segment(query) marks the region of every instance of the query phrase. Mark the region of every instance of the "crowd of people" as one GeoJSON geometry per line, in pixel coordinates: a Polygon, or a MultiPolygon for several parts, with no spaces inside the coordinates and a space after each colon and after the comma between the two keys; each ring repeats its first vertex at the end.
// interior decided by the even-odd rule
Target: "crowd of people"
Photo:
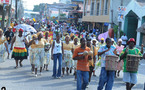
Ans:
{"type": "Polygon", "coordinates": [[[91,81],[91,75],[96,76],[95,71],[97,67],[101,67],[101,71],[99,79],[98,88],[98,90],[102,90],[105,85],[105,90],[112,90],[113,85],[115,77],[119,77],[119,74],[122,69],[123,71],[123,80],[126,84],[126,90],[131,90],[133,86],[137,83],[137,71],[128,71],[126,70],[127,60],[127,55],[131,54],[132,55],[137,55],[144,56],[145,58],[145,55],[143,55],[143,45],[141,46],[141,50],[140,50],[135,47],[136,43],[135,39],[133,38],[128,39],[125,34],[117,41],[119,42],[115,42],[113,38],[109,38],[105,39],[103,38],[99,41],[96,34],[92,32],[88,32],[84,30],[80,33],[75,26],[76,25],[72,25],[68,27],[65,27],[68,25],[64,24],[63,26],[58,24],[57,25],[53,24],[47,26],[47,29],[40,31],[42,30],[37,30],[38,32],[30,35],[31,37],[30,39],[26,38],[28,37],[23,35],[24,31],[23,29],[16,30],[16,32],[13,32],[14,24],[11,24],[12,26],[11,25],[5,33],[1,28],[0,31],[0,61],[2,62],[7,58],[12,58],[15,60],[16,64],[15,69],[19,68],[20,67],[18,66],[23,67],[23,65],[22,61],[25,60],[29,59],[30,60],[31,70],[35,77],[37,77],[37,71],[39,67],[40,69],[40,75],[42,75],[42,71],[44,70],[49,71],[48,64],[49,66],[50,60],[53,60],[53,72],[52,76],[53,78],[57,78],[59,79],[65,77],[65,73],[67,75],[73,73],[74,77],[74,80],[78,81],[77,82],[77,90],[85,90],[91,81]],[[106,70],[106,56],[108,55],[112,55],[120,57],[120,58],[117,62],[117,69],[112,71],[110,70],[106,70]],[[52,32],[53,30],[53,38],[48,37],[51,30],[52,32]],[[58,64],[58,69],[57,66],[57,62],[58,64]]]}

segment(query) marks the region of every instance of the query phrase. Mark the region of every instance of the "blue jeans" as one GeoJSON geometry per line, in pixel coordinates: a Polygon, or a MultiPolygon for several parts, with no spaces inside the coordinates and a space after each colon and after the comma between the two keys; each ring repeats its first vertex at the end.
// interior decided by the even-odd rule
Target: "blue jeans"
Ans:
{"type": "Polygon", "coordinates": [[[58,54],[53,54],[53,75],[51,76],[56,77],[61,77],[61,73],[62,61],[62,54],[60,53],[58,54]],[[57,67],[57,60],[58,58],[58,62],[59,64],[57,74],[56,73],[57,68],[56,70],[57,67]]]}
{"type": "Polygon", "coordinates": [[[89,72],[87,71],[83,71],[77,70],[77,90],[85,90],[87,85],[88,85],[89,81],[89,72]],[[82,80],[83,78],[83,82],[82,84],[82,80]]]}
{"type": "Polygon", "coordinates": [[[101,70],[100,78],[98,79],[100,79],[99,82],[98,90],[102,90],[105,84],[106,84],[105,89],[106,90],[112,90],[113,84],[114,83],[115,71],[106,71],[105,67],[102,67],[101,70]]]}

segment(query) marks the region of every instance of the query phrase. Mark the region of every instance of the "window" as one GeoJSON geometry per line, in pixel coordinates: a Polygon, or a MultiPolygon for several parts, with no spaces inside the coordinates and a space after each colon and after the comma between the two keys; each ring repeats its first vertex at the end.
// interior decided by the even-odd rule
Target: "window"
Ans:
{"type": "Polygon", "coordinates": [[[109,4],[108,0],[106,0],[105,9],[105,15],[108,15],[108,4],[109,4]]]}
{"type": "Polygon", "coordinates": [[[97,3],[97,11],[96,15],[98,16],[99,15],[99,11],[100,3],[97,3]]]}
{"type": "Polygon", "coordinates": [[[91,13],[89,14],[94,15],[94,0],[92,0],[91,11],[91,13]]]}

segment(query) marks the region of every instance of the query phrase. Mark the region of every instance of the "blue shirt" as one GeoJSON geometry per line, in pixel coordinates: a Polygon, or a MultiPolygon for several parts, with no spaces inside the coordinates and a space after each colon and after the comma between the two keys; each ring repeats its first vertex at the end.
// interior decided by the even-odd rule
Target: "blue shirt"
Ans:
{"type": "MultiPolygon", "coordinates": [[[[105,52],[105,53],[101,55],[101,67],[105,67],[105,61],[106,55],[116,55],[112,52],[114,52],[115,48],[114,46],[109,47],[112,48],[107,52],[105,52]]],[[[104,46],[102,46],[98,51],[98,52],[102,52],[109,49],[107,47],[106,45],[104,46]]]]}

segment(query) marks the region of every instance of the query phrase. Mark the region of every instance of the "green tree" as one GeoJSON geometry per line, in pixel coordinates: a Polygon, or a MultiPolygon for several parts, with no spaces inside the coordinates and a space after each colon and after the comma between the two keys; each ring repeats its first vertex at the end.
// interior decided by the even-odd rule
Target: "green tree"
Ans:
{"type": "Polygon", "coordinates": [[[35,12],[39,12],[40,10],[40,5],[34,5],[34,7],[33,11],[35,12]]]}

